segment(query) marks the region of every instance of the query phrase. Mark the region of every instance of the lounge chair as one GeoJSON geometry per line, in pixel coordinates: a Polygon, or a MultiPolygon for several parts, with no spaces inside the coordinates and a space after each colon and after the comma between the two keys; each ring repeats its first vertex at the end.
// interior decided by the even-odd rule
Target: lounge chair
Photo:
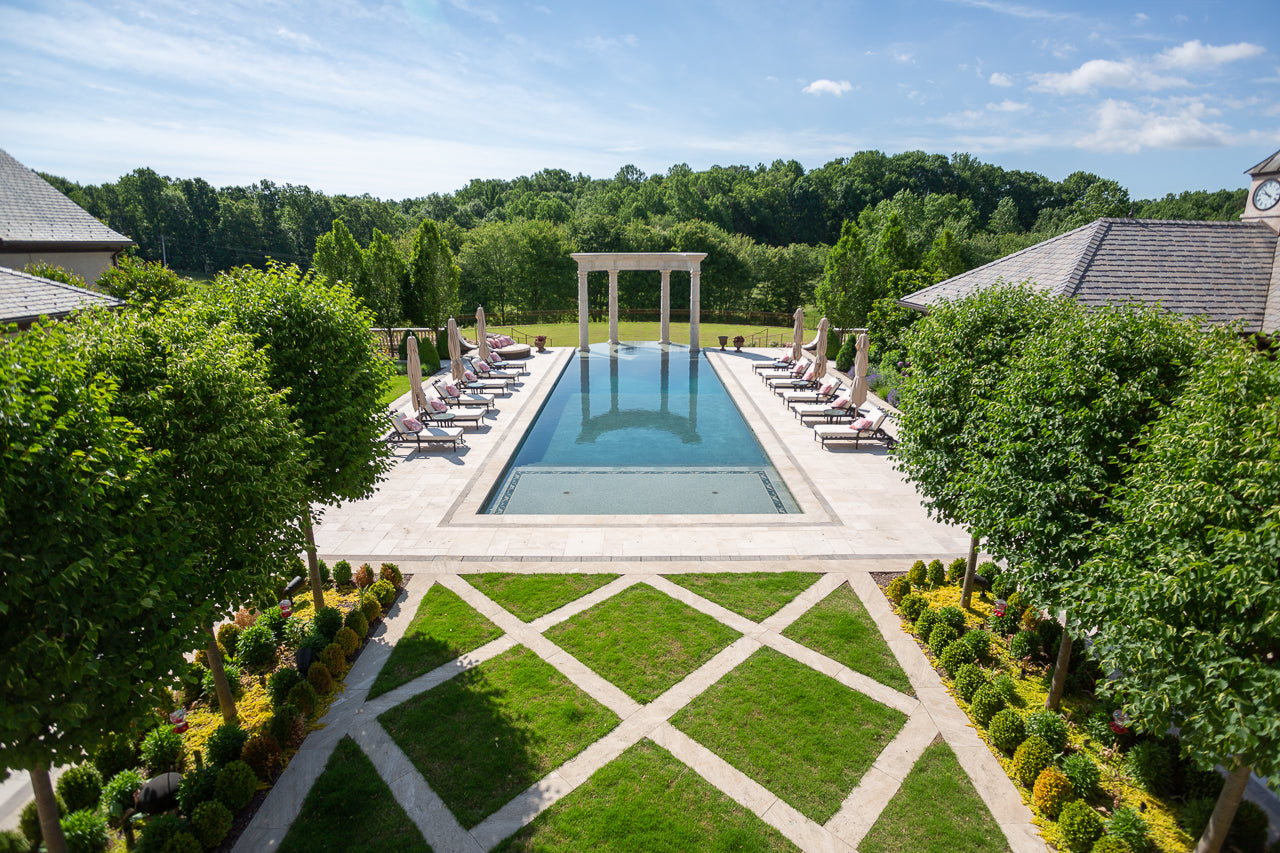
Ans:
{"type": "Polygon", "coordinates": [[[782,395],[785,404],[790,408],[798,404],[811,403],[824,403],[834,401],[843,391],[842,384],[838,381],[826,383],[815,389],[795,390],[784,391],[782,395]]]}
{"type": "Polygon", "coordinates": [[[482,407],[487,411],[493,407],[495,399],[492,395],[477,393],[468,393],[450,382],[437,380],[432,383],[441,399],[454,406],[473,407],[482,407]]]}
{"type": "Polygon", "coordinates": [[[459,383],[459,387],[473,393],[486,393],[501,394],[508,397],[511,393],[510,380],[504,379],[479,379],[474,372],[467,370],[464,374],[465,378],[459,383]]]}
{"type": "Polygon", "coordinates": [[[751,365],[752,370],[757,373],[763,370],[768,370],[775,371],[791,369],[794,365],[789,353],[771,362],[759,362],[751,365]]]}
{"type": "Polygon", "coordinates": [[[525,364],[506,359],[501,357],[496,350],[491,350],[491,362],[494,368],[514,373],[524,376],[530,375],[530,371],[525,364]]]}
{"type": "Polygon", "coordinates": [[[462,429],[458,427],[441,427],[422,425],[415,429],[406,422],[399,412],[389,412],[393,428],[386,441],[396,443],[414,442],[420,452],[424,447],[424,443],[429,446],[436,445],[452,444],[455,451],[465,443],[462,429]]]}
{"type": "Polygon", "coordinates": [[[796,379],[801,378],[812,363],[803,359],[786,370],[768,371],[763,371],[757,374],[766,384],[771,380],[784,379],[796,379]]]}
{"type": "Polygon", "coordinates": [[[780,395],[789,390],[798,390],[819,387],[819,380],[816,376],[816,365],[811,364],[801,377],[778,378],[767,380],[766,384],[777,394],[780,395]]]}
{"type": "Polygon", "coordinates": [[[520,381],[518,373],[497,369],[492,365],[479,358],[468,356],[468,360],[472,370],[481,379],[502,379],[514,383],[520,381]]]}
{"type": "Polygon", "coordinates": [[[476,409],[451,408],[442,398],[429,398],[427,408],[419,412],[419,420],[426,421],[428,420],[441,426],[458,426],[464,428],[468,426],[474,426],[478,428],[484,421],[487,411],[476,409]]]}
{"type": "Polygon", "coordinates": [[[891,447],[896,440],[881,428],[888,414],[875,407],[867,407],[867,417],[847,424],[818,425],[814,427],[815,439],[821,441],[823,448],[828,441],[838,441],[853,440],[857,448],[862,440],[879,440],[891,447]]]}
{"type": "Polygon", "coordinates": [[[809,419],[817,419],[824,418],[829,421],[846,420],[862,416],[858,409],[853,405],[850,397],[846,394],[834,400],[826,402],[807,403],[797,404],[791,407],[794,415],[803,422],[809,419]]]}

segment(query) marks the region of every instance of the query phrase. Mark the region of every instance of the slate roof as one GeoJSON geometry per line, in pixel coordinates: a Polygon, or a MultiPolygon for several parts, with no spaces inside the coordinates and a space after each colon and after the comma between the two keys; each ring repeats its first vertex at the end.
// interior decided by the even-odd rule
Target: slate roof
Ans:
{"type": "Polygon", "coordinates": [[[60,246],[72,251],[77,250],[123,249],[134,244],[132,240],[106,226],[34,172],[0,149],[0,250],[60,246]]]}
{"type": "Polygon", "coordinates": [[[97,305],[116,306],[124,304],[121,300],[105,294],[32,275],[0,266],[0,323],[15,323],[26,325],[43,315],[55,319],[63,317],[77,310],[97,305]]]}
{"type": "Polygon", "coordinates": [[[1172,312],[1209,318],[1216,322],[1243,321],[1246,331],[1274,331],[1278,317],[1266,317],[1268,296],[1274,286],[1278,289],[1277,234],[1261,222],[1216,222],[1119,219],[1107,217],[903,297],[898,303],[923,311],[940,302],[961,298],[998,282],[1030,282],[1038,289],[1093,305],[1133,302],[1159,305],[1172,312]]]}
{"type": "Polygon", "coordinates": [[[1280,151],[1278,151],[1249,169],[1244,173],[1253,176],[1262,174],[1275,173],[1280,172],[1280,151]]]}

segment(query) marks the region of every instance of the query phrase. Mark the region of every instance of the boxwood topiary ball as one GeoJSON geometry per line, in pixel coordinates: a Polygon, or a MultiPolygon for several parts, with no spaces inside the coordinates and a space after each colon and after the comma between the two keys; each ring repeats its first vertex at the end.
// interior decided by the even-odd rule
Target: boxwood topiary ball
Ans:
{"type": "Polygon", "coordinates": [[[992,717],[988,728],[988,732],[991,743],[998,749],[1007,754],[1012,754],[1021,744],[1027,736],[1023,719],[1019,713],[1013,709],[1006,708],[998,712],[992,717]]]}
{"type": "Polygon", "coordinates": [[[976,722],[983,727],[988,726],[992,717],[1006,706],[1005,698],[990,684],[983,684],[974,695],[970,707],[970,712],[976,722]]]}
{"type": "Polygon", "coordinates": [[[956,674],[955,683],[955,688],[958,696],[966,702],[971,702],[979,689],[988,683],[987,675],[980,667],[971,664],[962,666],[956,674]]]}
{"type": "Polygon", "coordinates": [[[1036,736],[1028,736],[1015,751],[1013,761],[1015,775],[1018,781],[1026,787],[1030,788],[1043,770],[1052,763],[1054,753],[1044,740],[1036,736]]]}
{"type": "Polygon", "coordinates": [[[1065,720],[1056,712],[1046,709],[1041,709],[1030,714],[1026,721],[1026,730],[1028,735],[1035,735],[1046,741],[1055,753],[1060,753],[1065,749],[1068,738],[1068,730],[1065,720]]]}
{"type": "Polygon", "coordinates": [[[1081,800],[1076,800],[1064,805],[1058,820],[1059,827],[1072,853],[1088,853],[1103,833],[1103,825],[1098,813],[1081,800]]]}

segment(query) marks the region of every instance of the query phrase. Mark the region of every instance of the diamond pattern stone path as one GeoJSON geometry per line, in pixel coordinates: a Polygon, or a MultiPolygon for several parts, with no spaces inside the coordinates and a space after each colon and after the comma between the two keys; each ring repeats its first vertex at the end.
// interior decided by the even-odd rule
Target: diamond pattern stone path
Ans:
{"type": "MultiPolygon", "coordinates": [[[[1032,816],[994,758],[972,729],[916,646],[898,630],[897,618],[866,571],[831,572],[761,624],[753,623],[651,573],[631,573],[527,625],[479,593],[457,574],[415,577],[410,600],[415,602],[433,581],[447,587],[506,632],[502,637],[370,702],[363,702],[360,684],[366,689],[389,650],[362,655],[348,682],[347,708],[326,718],[326,729],[313,734],[290,766],[301,769],[286,785],[283,777],[236,846],[236,853],[275,848],[319,770],[328,754],[342,734],[349,731],[374,762],[396,798],[435,850],[487,851],[583,783],[599,769],[646,736],[673,754],[707,781],[778,829],[803,851],[853,851],[925,748],[939,732],[947,740],[1016,853],[1044,853],[1046,848],[1031,822],[1032,816]],[[520,794],[468,832],[464,830],[375,720],[378,714],[517,645],[524,645],[623,720],[615,729],[520,794]],[[827,823],[819,825],[667,722],[678,711],[765,645],[908,715],[909,719],[827,823]],[[638,703],[542,635],[544,631],[635,584],[647,584],[742,632],[742,636],[648,704],[638,703]],[[846,581],[859,596],[911,680],[919,699],[907,696],[781,636],[781,630],[846,581]]],[[[390,625],[384,633],[390,638],[398,626],[390,625]]]]}

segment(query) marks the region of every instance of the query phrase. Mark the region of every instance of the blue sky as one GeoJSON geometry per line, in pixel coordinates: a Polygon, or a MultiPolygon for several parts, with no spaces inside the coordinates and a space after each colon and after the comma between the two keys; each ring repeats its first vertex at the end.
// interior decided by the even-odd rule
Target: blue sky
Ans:
{"type": "Polygon", "coordinates": [[[30,167],[86,183],[108,181],[144,164],[172,177],[203,177],[218,186],[268,180],[397,199],[456,190],[472,178],[508,178],[550,167],[607,178],[628,162],[651,174],[684,162],[695,168],[796,159],[808,169],[861,150],[955,152],[1058,179],[1081,169],[1119,180],[1136,199],[1180,190],[1245,187],[1242,171],[1280,148],[1280,35],[1274,0],[1050,3],[968,0],[767,3],[745,0],[629,3],[477,0],[195,2],[191,0],[0,1],[0,147],[30,167]]]}

